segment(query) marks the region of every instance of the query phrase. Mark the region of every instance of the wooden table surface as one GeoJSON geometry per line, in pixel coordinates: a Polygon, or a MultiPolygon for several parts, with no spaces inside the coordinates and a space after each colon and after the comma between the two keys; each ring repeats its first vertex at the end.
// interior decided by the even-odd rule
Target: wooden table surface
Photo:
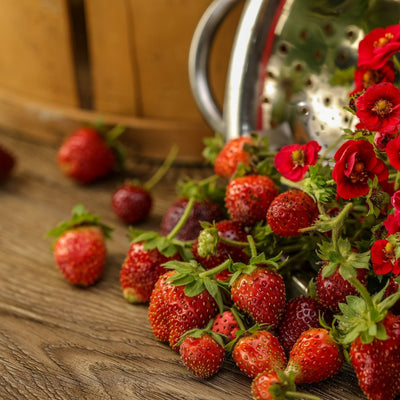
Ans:
{"type": "MultiPolygon", "coordinates": [[[[118,221],[110,207],[111,193],[120,182],[121,177],[113,177],[106,181],[86,187],[77,185],[63,176],[56,166],[57,139],[51,144],[16,132],[0,131],[0,143],[13,150],[19,160],[13,176],[0,186],[0,400],[15,399],[74,399],[207,400],[251,400],[250,379],[242,374],[231,361],[226,361],[221,372],[210,380],[201,380],[192,376],[182,364],[177,353],[154,338],[147,318],[147,305],[131,305],[123,299],[119,282],[119,272],[129,246],[126,226],[118,221]],[[56,268],[50,247],[51,241],[44,235],[60,221],[69,218],[72,207],[81,202],[92,212],[101,216],[103,222],[114,228],[113,239],[107,242],[109,251],[104,278],[94,286],[86,289],[74,287],[66,282],[56,268]]],[[[154,189],[155,202],[152,217],[140,227],[158,230],[162,216],[175,197],[175,182],[185,174],[198,178],[209,174],[208,169],[178,166],[169,171],[163,182],[154,189]]],[[[302,386],[301,389],[319,396],[324,400],[365,399],[348,364],[336,377],[316,385],[302,386]]],[[[145,181],[158,166],[149,163],[130,169],[131,175],[145,181]]]]}

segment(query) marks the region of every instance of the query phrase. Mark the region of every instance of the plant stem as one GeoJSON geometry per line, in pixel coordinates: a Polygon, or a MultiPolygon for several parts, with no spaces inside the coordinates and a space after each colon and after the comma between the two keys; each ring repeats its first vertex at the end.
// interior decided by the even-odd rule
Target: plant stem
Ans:
{"type": "Polygon", "coordinates": [[[399,189],[400,185],[400,171],[397,171],[395,178],[394,189],[396,192],[399,189]]]}
{"type": "Polygon", "coordinates": [[[360,294],[367,304],[368,308],[370,311],[375,309],[375,307],[372,300],[370,295],[366,287],[355,277],[350,277],[348,280],[357,290],[360,294]]]}
{"type": "Polygon", "coordinates": [[[199,277],[202,278],[215,275],[218,273],[223,271],[227,269],[231,263],[231,261],[232,260],[228,259],[221,264],[215,267],[200,273],[199,272],[199,277]]]}
{"type": "Polygon", "coordinates": [[[156,172],[143,186],[146,190],[150,191],[162,178],[164,176],[171,166],[177,155],[179,150],[178,146],[174,145],[171,149],[167,157],[161,166],[156,172]]]}
{"type": "Polygon", "coordinates": [[[245,327],[241,318],[235,307],[233,307],[232,306],[231,311],[234,317],[238,324],[240,330],[245,331],[246,331],[246,327],[245,327]]]}
{"type": "Polygon", "coordinates": [[[309,394],[308,394],[297,392],[288,391],[285,393],[288,398],[302,399],[317,400],[321,400],[321,398],[320,397],[309,394]]]}
{"type": "Polygon", "coordinates": [[[332,221],[334,225],[332,229],[332,242],[335,250],[339,253],[338,248],[338,242],[340,231],[343,225],[345,219],[348,215],[353,206],[353,204],[352,203],[348,203],[342,210],[332,221]]]}
{"type": "Polygon", "coordinates": [[[258,256],[257,255],[257,251],[253,237],[250,235],[247,236],[247,237],[251,252],[251,256],[254,257],[258,256]]]}
{"type": "Polygon", "coordinates": [[[173,239],[183,226],[186,222],[189,216],[189,215],[193,208],[195,202],[195,198],[190,198],[186,206],[185,210],[177,224],[175,226],[168,235],[166,239],[173,239]]]}

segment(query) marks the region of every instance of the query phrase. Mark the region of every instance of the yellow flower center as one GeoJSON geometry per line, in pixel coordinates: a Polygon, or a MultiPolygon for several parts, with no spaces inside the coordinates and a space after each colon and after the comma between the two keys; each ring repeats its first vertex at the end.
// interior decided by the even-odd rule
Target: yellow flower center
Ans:
{"type": "Polygon", "coordinates": [[[368,70],[368,72],[367,70],[363,76],[362,83],[362,84],[364,88],[367,88],[375,84],[380,82],[382,79],[382,75],[379,71],[373,70],[368,70]]]}
{"type": "Polygon", "coordinates": [[[369,176],[368,171],[365,170],[365,165],[362,161],[357,161],[354,166],[351,174],[349,177],[352,183],[362,183],[368,180],[369,176]]]}
{"type": "Polygon", "coordinates": [[[305,155],[303,150],[302,149],[298,149],[298,150],[293,151],[291,155],[292,161],[296,166],[304,167],[304,157],[305,155]]]}
{"type": "Polygon", "coordinates": [[[394,38],[394,35],[391,33],[387,33],[382,37],[378,39],[378,40],[374,42],[374,47],[382,47],[386,45],[388,43],[394,38]]]}
{"type": "Polygon", "coordinates": [[[386,258],[390,260],[396,259],[395,258],[395,254],[394,249],[395,251],[395,247],[392,243],[388,242],[385,246],[384,250],[386,258]]]}
{"type": "Polygon", "coordinates": [[[371,111],[373,111],[381,117],[384,117],[388,115],[392,112],[393,108],[393,104],[390,102],[384,99],[379,99],[375,104],[371,111]]]}

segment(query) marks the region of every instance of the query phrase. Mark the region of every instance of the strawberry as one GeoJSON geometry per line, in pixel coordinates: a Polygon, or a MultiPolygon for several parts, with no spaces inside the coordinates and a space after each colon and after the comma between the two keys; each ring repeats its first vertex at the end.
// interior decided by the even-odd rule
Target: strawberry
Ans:
{"type": "MultiPolygon", "coordinates": [[[[185,240],[195,240],[202,228],[200,222],[205,221],[210,222],[223,220],[225,216],[222,209],[218,203],[208,200],[202,201],[195,201],[193,208],[190,213],[186,222],[179,232],[176,236],[176,239],[185,240]]],[[[189,201],[188,198],[178,197],[168,209],[164,215],[161,222],[161,234],[166,235],[170,233],[182,216],[186,208],[189,201]]]]}
{"type": "Polygon", "coordinates": [[[238,277],[232,276],[233,282],[231,286],[231,296],[234,303],[237,307],[251,317],[259,324],[266,324],[273,329],[277,328],[283,315],[285,309],[286,299],[285,283],[282,276],[272,269],[259,267],[254,269],[251,273],[243,273],[238,277]]]}
{"type": "Polygon", "coordinates": [[[294,379],[295,383],[312,383],[319,382],[333,376],[339,372],[343,364],[344,360],[342,349],[340,345],[334,341],[330,335],[328,330],[323,328],[312,328],[302,333],[294,345],[290,353],[288,363],[285,370],[286,374],[294,373],[294,379]]]}
{"type": "MultiPolygon", "coordinates": [[[[172,272],[170,271],[162,275],[156,283],[150,299],[149,310],[149,320],[156,337],[165,340],[168,334],[168,341],[171,348],[175,350],[179,350],[179,340],[184,333],[192,329],[199,328],[204,328],[207,324],[218,312],[217,300],[210,293],[208,289],[212,284],[207,277],[208,288],[206,289],[204,283],[195,278],[201,272],[206,271],[200,265],[195,262],[187,262],[171,261],[166,264],[169,268],[177,269],[172,272]]],[[[215,290],[219,290],[214,285],[215,290]]]]}
{"type": "Polygon", "coordinates": [[[360,334],[352,343],[350,350],[350,360],[357,376],[360,387],[366,395],[369,400],[393,400],[400,392],[400,317],[393,315],[389,311],[381,323],[384,328],[386,333],[386,337],[383,341],[375,338],[370,342],[364,343],[360,334]]]}
{"type": "Polygon", "coordinates": [[[275,197],[266,213],[267,221],[273,232],[279,236],[284,237],[294,237],[302,234],[300,230],[307,227],[311,226],[318,216],[319,213],[317,205],[313,199],[306,193],[297,189],[293,189],[282,193],[275,197]]]}
{"type": "Polygon", "coordinates": [[[251,378],[255,378],[260,373],[267,369],[276,370],[283,370],[286,365],[286,358],[285,353],[277,338],[270,332],[266,330],[257,330],[253,332],[251,328],[250,330],[238,339],[233,348],[232,356],[239,369],[251,378]]]}
{"type": "Polygon", "coordinates": [[[363,284],[354,277],[350,277],[349,281],[357,290],[361,296],[348,296],[345,303],[340,304],[340,314],[334,316],[337,322],[335,331],[336,339],[345,346],[350,346],[349,354],[350,360],[356,374],[360,388],[369,400],[392,400],[400,394],[400,317],[395,315],[388,311],[400,298],[400,290],[383,299],[387,287],[382,288],[378,293],[370,294],[363,284]]]}
{"type": "Polygon", "coordinates": [[[318,299],[323,306],[334,312],[339,312],[339,303],[345,302],[348,295],[357,295],[357,291],[347,279],[352,276],[355,277],[365,286],[367,283],[369,263],[369,252],[363,253],[359,253],[351,247],[350,243],[346,240],[340,238],[336,250],[331,241],[320,242],[320,250],[318,254],[322,261],[323,265],[318,272],[315,282],[315,286],[318,299]]]}
{"type": "Polygon", "coordinates": [[[81,205],[74,206],[71,220],[63,222],[49,232],[47,236],[55,236],[56,240],[54,244],[54,253],[56,264],[67,281],[75,285],[88,286],[93,284],[100,279],[104,270],[106,251],[105,239],[110,237],[111,228],[100,223],[100,218],[90,213],[81,205]]]}
{"type": "Polygon", "coordinates": [[[129,224],[133,224],[141,222],[147,219],[152,208],[153,203],[153,199],[151,194],[145,187],[128,182],[126,182],[116,189],[112,196],[111,205],[114,212],[122,221],[129,224]]]}
{"type": "MultiPolygon", "coordinates": [[[[247,243],[247,234],[242,228],[242,227],[233,221],[227,220],[223,220],[216,223],[215,226],[210,226],[202,231],[193,243],[192,252],[196,260],[204,266],[204,268],[209,269],[213,268],[223,263],[226,259],[230,258],[235,262],[239,262],[248,263],[249,259],[249,255],[244,251],[245,247],[236,243],[236,242],[247,243]],[[204,243],[204,241],[209,242],[211,238],[206,235],[212,235],[211,240],[214,240],[214,232],[217,236],[217,245],[210,254],[203,255],[204,248],[209,243],[204,243]]],[[[216,275],[217,279],[225,280],[229,278],[229,270],[225,270],[216,275]]]]}
{"type": "MultiPolygon", "coordinates": [[[[335,312],[339,311],[339,304],[345,302],[347,296],[357,294],[356,290],[348,281],[343,278],[338,269],[331,275],[325,277],[323,276],[324,266],[319,271],[316,280],[316,285],[317,297],[320,303],[332,311],[335,312]]],[[[358,268],[356,273],[357,279],[361,281],[365,286],[367,283],[368,273],[367,269],[358,268]]]]}
{"type": "Polygon", "coordinates": [[[172,287],[169,281],[170,277],[176,272],[172,270],[161,275],[155,284],[150,297],[148,312],[149,321],[155,338],[162,342],[168,342],[170,333],[169,318],[169,314],[170,310],[169,305],[166,301],[167,296],[172,287]]]}
{"type": "Polygon", "coordinates": [[[196,376],[205,379],[214,375],[221,369],[225,355],[225,349],[221,338],[216,334],[208,330],[197,330],[196,329],[186,333],[180,344],[179,351],[181,359],[185,366],[196,376]]]}
{"type": "Polygon", "coordinates": [[[311,297],[299,296],[289,300],[286,306],[285,313],[278,329],[277,336],[285,351],[287,356],[288,356],[294,344],[303,332],[311,328],[317,328],[321,327],[319,318],[322,317],[328,324],[327,317],[331,323],[331,318],[327,309],[320,304],[319,301],[311,297]]]}
{"type": "Polygon", "coordinates": [[[177,154],[178,149],[174,145],[167,157],[161,166],[149,180],[142,185],[136,182],[128,180],[117,188],[112,195],[111,202],[111,207],[115,214],[124,222],[129,224],[133,224],[144,221],[147,219],[151,211],[153,203],[153,198],[151,192],[152,188],[158,183],[168,170],[172,164],[177,154]]]}
{"type": "Polygon", "coordinates": [[[229,140],[223,147],[219,154],[217,156],[214,163],[214,170],[216,174],[222,177],[229,178],[233,176],[236,171],[239,164],[249,165],[251,161],[251,155],[244,148],[244,144],[254,144],[252,138],[244,136],[229,140]]]}
{"type": "Polygon", "coordinates": [[[301,393],[296,390],[296,387],[292,376],[286,376],[282,371],[278,371],[267,369],[256,376],[253,380],[251,385],[251,389],[253,400],[271,400],[300,399],[319,400],[321,398],[307,393],[301,393]]]}
{"type": "Polygon", "coordinates": [[[212,327],[212,331],[225,336],[230,340],[234,340],[236,337],[236,332],[240,329],[238,322],[235,317],[231,310],[226,310],[222,313],[217,314],[214,320],[212,327]]]}
{"type": "Polygon", "coordinates": [[[254,400],[273,400],[277,398],[271,391],[272,386],[277,385],[281,385],[282,381],[275,370],[267,369],[256,376],[253,380],[251,386],[251,392],[254,400]]]}
{"type": "Polygon", "coordinates": [[[16,161],[14,154],[13,154],[7,149],[4,146],[0,146],[0,182],[5,180],[5,179],[9,177],[15,167],[16,161]]]}
{"type": "Polygon", "coordinates": [[[181,260],[179,253],[171,257],[167,257],[161,253],[158,249],[145,249],[145,242],[132,242],[122,266],[120,273],[120,282],[124,298],[131,303],[145,303],[149,301],[153,289],[156,282],[161,275],[166,272],[163,264],[171,260],[181,260]]]}
{"type": "Polygon", "coordinates": [[[231,220],[242,224],[246,226],[251,226],[260,221],[264,221],[268,208],[273,200],[278,193],[277,185],[268,176],[262,175],[248,175],[235,178],[231,180],[226,189],[225,200],[225,205],[231,220]]]}
{"type": "Polygon", "coordinates": [[[57,155],[58,165],[67,177],[71,178],[80,183],[85,184],[93,182],[110,174],[117,165],[118,161],[116,150],[116,142],[114,133],[118,127],[111,130],[105,136],[97,129],[87,127],[83,127],[78,129],[68,136],[59,148],[57,155]],[[112,140],[107,138],[112,137],[112,140]]]}

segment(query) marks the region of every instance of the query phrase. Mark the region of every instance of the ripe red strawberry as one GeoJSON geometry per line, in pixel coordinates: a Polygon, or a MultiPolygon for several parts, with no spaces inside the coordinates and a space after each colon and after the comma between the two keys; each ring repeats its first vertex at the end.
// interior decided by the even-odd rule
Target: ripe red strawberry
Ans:
{"type": "Polygon", "coordinates": [[[226,336],[230,341],[236,339],[236,333],[239,329],[239,325],[236,319],[231,310],[227,310],[222,313],[217,314],[213,323],[212,327],[212,331],[222,335],[226,336]]]}
{"type": "Polygon", "coordinates": [[[311,328],[317,328],[321,327],[319,319],[321,317],[329,324],[332,320],[332,318],[329,311],[318,302],[315,298],[302,296],[298,296],[289,300],[286,307],[285,313],[279,326],[277,336],[288,356],[294,344],[303,332],[311,328]]]}
{"type": "Polygon", "coordinates": [[[197,334],[193,332],[184,337],[179,349],[181,359],[186,367],[196,376],[205,379],[214,375],[221,369],[225,356],[225,349],[221,340],[218,340],[217,335],[207,332],[197,334]]]}
{"type": "Polygon", "coordinates": [[[149,310],[149,319],[154,333],[157,338],[162,337],[163,339],[168,335],[169,345],[175,350],[179,350],[179,340],[184,333],[195,328],[204,328],[207,324],[218,312],[217,304],[215,300],[208,291],[204,289],[199,293],[193,296],[185,295],[185,285],[173,285],[169,280],[177,271],[168,271],[166,276],[162,274],[156,283],[150,299],[149,310]]]}
{"type": "Polygon", "coordinates": [[[128,182],[126,182],[115,190],[112,196],[111,202],[112,208],[116,215],[124,222],[130,224],[134,224],[146,220],[151,212],[153,201],[152,195],[145,187],[128,182]]]}
{"type": "Polygon", "coordinates": [[[214,165],[214,170],[217,175],[227,178],[231,178],[234,174],[239,164],[249,165],[251,161],[251,155],[243,149],[244,143],[254,144],[253,140],[249,137],[242,136],[238,138],[232,139],[225,143],[225,144],[221,151],[217,156],[214,165]]]}
{"type": "Polygon", "coordinates": [[[148,312],[149,321],[155,338],[162,342],[168,342],[170,333],[169,319],[170,307],[166,300],[168,293],[172,288],[169,278],[176,272],[171,270],[161,275],[155,284],[150,297],[148,312]]]}
{"type": "Polygon", "coordinates": [[[318,208],[314,200],[306,193],[297,189],[293,189],[282,193],[275,197],[270,206],[266,214],[268,223],[274,233],[282,237],[292,237],[301,235],[300,229],[311,226],[319,214],[318,208]]]}
{"type": "Polygon", "coordinates": [[[160,276],[166,272],[163,264],[171,260],[180,260],[181,258],[178,253],[174,256],[170,257],[166,257],[156,248],[151,250],[145,249],[145,242],[132,242],[122,266],[120,273],[120,282],[124,298],[131,303],[143,303],[148,302],[155,284],[160,276]]]}
{"type": "Polygon", "coordinates": [[[243,273],[232,283],[231,290],[231,296],[233,301],[237,307],[250,316],[259,324],[266,324],[272,329],[277,328],[284,313],[286,302],[286,296],[285,283],[283,277],[274,270],[260,267],[255,269],[251,274],[243,273]]]}
{"type": "MultiPolygon", "coordinates": [[[[316,278],[316,285],[317,297],[322,305],[334,312],[339,312],[339,303],[343,303],[346,301],[346,297],[350,295],[357,295],[357,290],[348,281],[343,278],[338,269],[331,275],[323,278],[323,271],[324,267],[321,267],[316,278]]],[[[357,279],[365,286],[367,283],[368,273],[368,269],[361,268],[357,268],[357,279]]]]}
{"type": "Polygon", "coordinates": [[[251,386],[251,392],[254,400],[273,400],[277,398],[270,390],[273,385],[280,384],[282,383],[282,381],[275,370],[267,369],[256,376],[253,380],[251,386]]]}
{"type": "Polygon", "coordinates": [[[106,252],[105,238],[109,237],[111,230],[110,228],[100,223],[99,217],[91,214],[85,210],[83,206],[79,205],[74,207],[71,220],[60,223],[59,225],[48,233],[49,236],[55,236],[54,252],[56,263],[66,280],[75,285],[88,286],[96,282],[103,274],[107,250],[106,252]]]}
{"type": "Polygon", "coordinates": [[[233,349],[232,356],[238,368],[251,378],[255,378],[260,373],[267,369],[274,370],[282,370],[285,368],[287,360],[283,349],[278,340],[271,332],[264,330],[259,330],[255,332],[246,334],[238,339],[233,349]]]}
{"type": "Polygon", "coordinates": [[[228,211],[231,220],[242,224],[246,226],[250,226],[260,221],[264,221],[268,208],[278,192],[277,186],[268,176],[260,175],[249,175],[236,178],[230,181],[226,189],[225,200],[225,205],[228,211]]]}
{"type": "Polygon", "coordinates": [[[319,382],[333,376],[339,372],[343,364],[344,360],[342,349],[340,345],[334,341],[327,330],[323,328],[312,328],[302,333],[291,350],[287,366],[285,370],[286,374],[293,372],[295,383],[312,383],[319,382]]]}
{"type": "Polygon", "coordinates": [[[15,167],[16,161],[15,156],[7,149],[3,146],[0,146],[0,182],[8,178],[15,167]]]}
{"type": "MultiPolygon", "coordinates": [[[[215,221],[216,222],[222,220],[225,216],[223,211],[219,204],[208,200],[203,201],[195,201],[193,208],[191,211],[187,220],[176,236],[176,239],[183,240],[195,240],[202,228],[201,227],[200,222],[204,221],[211,222],[215,221]]],[[[161,224],[161,234],[165,236],[169,234],[181,218],[186,208],[189,201],[187,198],[180,197],[175,200],[163,217],[161,224]]]]}
{"type": "Polygon", "coordinates": [[[148,181],[142,185],[133,181],[127,181],[117,188],[114,192],[111,199],[111,206],[115,214],[124,222],[129,224],[133,224],[144,221],[147,219],[151,211],[153,203],[153,198],[151,192],[152,188],[161,180],[172,164],[177,154],[178,150],[177,146],[173,146],[167,157],[163,163],[148,181]]]}
{"type": "Polygon", "coordinates": [[[357,376],[359,385],[362,390],[369,400],[393,400],[396,396],[400,395],[400,317],[388,312],[382,323],[386,331],[386,339],[382,340],[375,338],[370,343],[363,343],[361,334],[352,342],[350,350],[350,360],[357,376]]]}
{"type": "Polygon", "coordinates": [[[75,131],[69,136],[65,140],[60,147],[57,154],[58,164],[61,170],[69,177],[83,184],[90,183],[111,173],[116,166],[117,162],[117,158],[115,152],[102,134],[97,129],[83,127],[75,131]]]}
{"type": "MultiPolygon", "coordinates": [[[[198,249],[199,245],[199,237],[197,237],[192,246],[192,252],[196,260],[207,269],[211,269],[221,264],[230,257],[233,262],[239,262],[248,263],[249,259],[249,255],[244,251],[244,247],[229,243],[220,240],[216,247],[215,253],[205,257],[199,255],[198,249]]],[[[233,221],[227,220],[223,220],[215,224],[215,229],[216,227],[219,236],[230,241],[247,243],[247,233],[238,224],[233,221]]],[[[224,280],[228,279],[229,275],[229,270],[224,270],[224,271],[216,275],[217,279],[224,280]]]]}

